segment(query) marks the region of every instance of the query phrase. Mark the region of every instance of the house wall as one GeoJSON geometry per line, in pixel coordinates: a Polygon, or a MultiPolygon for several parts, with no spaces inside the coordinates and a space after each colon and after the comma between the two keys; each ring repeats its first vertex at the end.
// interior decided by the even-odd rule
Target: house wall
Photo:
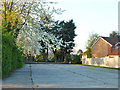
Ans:
{"type": "Polygon", "coordinates": [[[110,55],[112,52],[112,48],[108,43],[108,49],[107,47],[108,51],[108,55],[110,55]]]}
{"type": "Polygon", "coordinates": [[[111,46],[102,39],[101,38],[96,42],[98,43],[94,43],[96,44],[91,48],[92,54],[93,59],[95,57],[103,57],[108,55],[111,51],[111,46]]]}
{"type": "Polygon", "coordinates": [[[120,67],[120,60],[119,56],[113,56],[113,58],[110,58],[108,55],[107,57],[97,58],[83,58],[82,60],[82,64],[91,65],[101,66],[110,67],[116,67],[116,68],[120,67]]]}
{"type": "Polygon", "coordinates": [[[108,55],[120,55],[120,48],[117,49],[113,48],[112,47],[112,52],[108,55]]]}

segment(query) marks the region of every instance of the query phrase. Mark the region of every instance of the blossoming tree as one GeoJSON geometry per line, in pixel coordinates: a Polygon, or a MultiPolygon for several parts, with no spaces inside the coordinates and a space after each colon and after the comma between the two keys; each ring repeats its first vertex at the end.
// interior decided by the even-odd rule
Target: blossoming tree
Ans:
{"type": "Polygon", "coordinates": [[[55,51],[58,49],[60,49],[60,45],[61,46],[65,47],[67,44],[63,46],[63,42],[62,38],[60,39],[58,39],[59,37],[52,34],[53,33],[47,32],[46,31],[46,27],[50,29],[51,29],[57,25],[52,17],[53,13],[61,14],[63,11],[60,9],[55,9],[50,7],[49,4],[52,2],[42,2],[41,0],[37,2],[31,1],[33,2],[25,2],[21,1],[11,2],[3,2],[4,9],[4,13],[3,14],[4,20],[2,21],[6,21],[5,26],[13,27],[15,28],[11,28],[12,35],[16,38],[16,45],[20,47],[18,49],[23,51],[24,54],[30,54],[34,55],[35,54],[39,55],[41,50],[44,49],[41,45],[42,41],[43,42],[45,43],[45,47],[49,48],[55,51]]]}

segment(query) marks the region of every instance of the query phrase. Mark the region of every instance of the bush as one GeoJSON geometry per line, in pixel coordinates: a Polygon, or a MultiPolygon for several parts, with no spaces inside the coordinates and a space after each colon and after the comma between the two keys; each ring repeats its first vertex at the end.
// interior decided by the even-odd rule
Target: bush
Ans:
{"type": "Polygon", "coordinates": [[[17,68],[23,67],[22,66],[22,51],[21,53],[19,49],[18,51],[18,48],[15,43],[15,39],[9,34],[5,33],[7,34],[2,34],[2,76],[4,77],[10,73],[10,71],[15,70],[17,68]]]}
{"type": "Polygon", "coordinates": [[[80,56],[78,55],[73,55],[73,59],[71,56],[72,55],[67,55],[66,58],[66,63],[69,63],[71,61],[72,64],[77,64],[81,63],[80,56]]]}
{"type": "Polygon", "coordinates": [[[35,59],[35,61],[41,62],[45,62],[45,58],[44,60],[43,55],[37,55],[35,59]]]}
{"type": "Polygon", "coordinates": [[[74,55],[72,62],[72,64],[77,64],[81,63],[80,56],[78,55],[74,55]]]}
{"type": "Polygon", "coordinates": [[[72,59],[70,55],[67,55],[66,58],[66,63],[70,63],[68,62],[72,60],[72,59]]]}
{"type": "Polygon", "coordinates": [[[54,62],[55,62],[55,57],[56,56],[52,57],[51,61],[54,62]]]}

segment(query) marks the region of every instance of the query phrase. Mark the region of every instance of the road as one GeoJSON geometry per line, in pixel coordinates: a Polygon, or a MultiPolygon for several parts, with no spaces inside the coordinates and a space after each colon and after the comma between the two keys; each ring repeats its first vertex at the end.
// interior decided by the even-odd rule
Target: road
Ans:
{"type": "Polygon", "coordinates": [[[85,66],[65,64],[25,64],[23,67],[23,68],[17,70],[11,75],[7,78],[3,79],[2,83],[2,87],[5,88],[30,88],[34,87],[35,88],[118,88],[118,70],[102,68],[93,67],[85,66]]]}

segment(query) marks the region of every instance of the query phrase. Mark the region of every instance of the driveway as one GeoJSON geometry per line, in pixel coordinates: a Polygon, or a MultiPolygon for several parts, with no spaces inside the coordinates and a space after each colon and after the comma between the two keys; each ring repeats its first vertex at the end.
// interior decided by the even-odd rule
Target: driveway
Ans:
{"type": "Polygon", "coordinates": [[[3,88],[33,88],[31,87],[38,88],[118,88],[118,70],[102,68],[93,67],[85,66],[65,64],[25,64],[23,67],[23,68],[16,70],[10,77],[3,79],[3,80],[2,84],[3,88]]]}

